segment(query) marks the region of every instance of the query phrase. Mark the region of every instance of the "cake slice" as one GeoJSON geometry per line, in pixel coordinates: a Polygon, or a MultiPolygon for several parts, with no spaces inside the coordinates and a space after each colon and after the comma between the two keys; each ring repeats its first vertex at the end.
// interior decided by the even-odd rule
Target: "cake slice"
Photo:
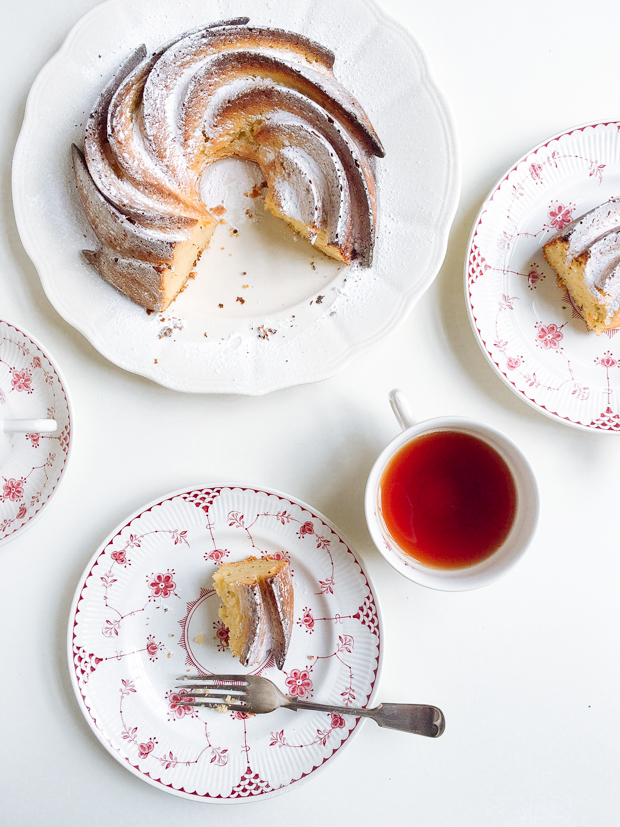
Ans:
{"type": "Polygon", "coordinates": [[[588,212],[558,232],[543,246],[543,256],[556,272],[559,283],[567,289],[575,305],[581,309],[588,328],[598,334],[620,326],[620,199],[615,198],[588,212]]]}
{"type": "Polygon", "coordinates": [[[294,617],[293,588],[288,560],[277,560],[271,557],[260,558],[250,557],[242,561],[221,564],[213,576],[216,591],[223,602],[219,610],[220,617],[229,630],[229,646],[234,656],[238,657],[243,666],[257,665],[271,654],[278,669],[282,669],[290,641],[294,617]]]}

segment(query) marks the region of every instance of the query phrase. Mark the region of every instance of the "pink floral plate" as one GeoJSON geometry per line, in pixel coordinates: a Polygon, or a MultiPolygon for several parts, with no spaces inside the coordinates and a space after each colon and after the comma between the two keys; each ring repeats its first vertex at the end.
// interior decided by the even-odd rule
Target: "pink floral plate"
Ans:
{"type": "Polygon", "coordinates": [[[620,194],[620,121],[579,126],[549,139],[518,161],[495,186],[484,203],[473,228],[465,274],[469,316],[482,349],[497,373],[520,397],[546,415],[578,428],[607,432],[620,432],[620,337],[615,330],[599,336],[589,331],[566,291],[558,286],[554,273],[542,258],[542,245],[561,228],[594,207],[620,194]]]}
{"type": "Polygon", "coordinates": [[[20,532],[31,526],[58,489],[68,460],[71,441],[71,411],[65,384],[57,367],[38,342],[27,333],[9,322],[0,319],[0,419],[55,419],[58,424],[57,430],[50,434],[22,433],[6,435],[0,431],[0,545],[13,539],[20,532]]]}
{"type": "Polygon", "coordinates": [[[346,705],[368,705],[376,689],[380,664],[380,613],[369,579],[354,552],[331,523],[304,503],[276,492],[244,487],[209,486],[177,492],[153,503],[129,518],[105,541],[89,563],[76,592],[70,616],[68,642],[71,679],[83,714],[100,742],[127,769],[158,788],[189,799],[225,804],[267,798],[287,791],[319,770],[351,740],[361,722],[353,717],[314,712],[292,713],[286,709],[260,716],[179,706],[184,690],[174,690],[177,676],[187,673],[250,673],[268,676],[288,694],[346,705]],[[277,670],[271,657],[247,671],[233,658],[226,644],[228,632],[218,617],[219,600],[212,587],[212,574],[220,562],[268,554],[290,559],[295,599],[295,626],[283,671],[277,670]]]}

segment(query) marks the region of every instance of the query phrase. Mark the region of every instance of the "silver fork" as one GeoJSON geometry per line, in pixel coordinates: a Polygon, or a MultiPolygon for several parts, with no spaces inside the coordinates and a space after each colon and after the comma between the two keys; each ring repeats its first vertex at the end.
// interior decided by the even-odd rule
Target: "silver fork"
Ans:
{"type": "Polygon", "coordinates": [[[181,706],[209,707],[256,714],[269,713],[282,706],[294,711],[305,709],[358,717],[371,717],[379,726],[432,737],[439,737],[445,730],[445,720],[442,711],[434,706],[419,704],[397,704],[385,703],[369,709],[330,705],[309,701],[304,701],[283,694],[274,683],[265,678],[252,675],[195,675],[182,676],[176,679],[183,682],[176,689],[191,689],[185,696],[190,700],[177,702],[181,706]]]}

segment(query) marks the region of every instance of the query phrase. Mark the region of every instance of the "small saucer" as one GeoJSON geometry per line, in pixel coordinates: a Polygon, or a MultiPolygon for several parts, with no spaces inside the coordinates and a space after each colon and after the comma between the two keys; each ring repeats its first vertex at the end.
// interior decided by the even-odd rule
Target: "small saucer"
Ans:
{"type": "Polygon", "coordinates": [[[70,451],[72,420],[71,409],[65,383],[55,363],[32,336],[9,322],[0,319],[0,418],[55,419],[59,426],[53,434],[0,433],[0,545],[12,539],[32,524],[57,490],[65,470],[70,451]]]}

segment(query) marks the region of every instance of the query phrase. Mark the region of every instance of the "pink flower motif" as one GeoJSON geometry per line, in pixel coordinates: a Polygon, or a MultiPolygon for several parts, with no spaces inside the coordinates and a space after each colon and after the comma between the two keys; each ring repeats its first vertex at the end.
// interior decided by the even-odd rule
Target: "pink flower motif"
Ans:
{"type": "Polygon", "coordinates": [[[527,275],[528,284],[528,288],[531,290],[535,289],[539,281],[541,281],[544,277],[536,267],[537,266],[533,265],[527,275]]]}
{"type": "Polygon", "coordinates": [[[514,370],[521,365],[521,359],[518,357],[507,357],[506,366],[508,370],[514,370]]]}
{"type": "Polygon", "coordinates": [[[38,356],[34,356],[32,362],[32,367],[35,368],[40,368],[42,363],[41,362],[40,358],[38,356]]]}
{"type": "Polygon", "coordinates": [[[217,647],[218,651],[225,651],[229,643],[229,629],[225,626],[223,622],[219,620],[213,623],[214,629],[216,633],[217,647]]]}
{"type": "Polygon", "coordinates": [[[148,654],[151,661],[155,661],[162,645],[156,642],[154,636],[148,635],[147,641],[146,650],[148,654]]]}
{"type": "Polygon", "coordinates": [[[41,435],[37,433],[32,433],[34,434],[25,434],[26,439],[28,439],[31,443],[33,447],[37,447],[40,445],[40,441],[41,435]]]}
{"type": "Polygon", "coordinates": [[[290,557],[287,552],[283,551],[279,551],[275,552],[270,552],[269,557],[274,560],[286,560],[284,559],[290,560],[290,557]]]}
{"type": "Polygon", "coordinates": [[[124,549],[123,550],[112,552],[111,557],[115,562],[121,565],[125,565],[127,562],[126,553],[124,549]]]}
{"type": "Polygon", "coordinates": [[[174,571],[168,571],[166,574],[160,573],[154,575],[152,579],[147,578],[148,585],[152,592],[152,597],[161,597],[166,598],[175,593],[176,584],[173,579],[174,571]]]}
{"type": "Polygon", "coordinates": [[[21,504],[19,509],[16,515],[16,519],[21,520],[26,515],[27,509],[25,504],[21,504]]]}
{"type": "Polygon", "coordinates": [[[181,719],[188,715],[196,714],[194,708],[190,706],[182,705],[184,701],[184,696],[189,695],[189,690],[182,689],[177,692],[169,691],[166,696],[169,703],[169,712],[171,720],[174,719],[181,719]]]}
{"type": "Polygon", "coordinates": [[[313,686],[309,671],[307,670],[292,669],[285,681],[289,694],[295,697],[302,698],[309,697],[313,691],[313,686]]]}
{"type": "Polygon", "coordinates": [[[560,343],[563,338],[563,334],[556,324],[543,325],[540,322],[537,326],[537,333],[538,343],[546,349],[552,349],[556,350],[560,348],[560,343]]]}
{"type": "Polygon", "coordinates": [[[5,481],[3,488],[3,498],[15,502],[23,498],[24,494],[24,486],[25,480],[21,479],[19,480],[12,478],[5,481]]]}
{"type": "Polygon", "coordinates": [[[314,527],[311,521],[307,521],[299,528],[299,535],[314,534],[314,527]]]}
{"type": "Polygon", "coordinates": [[[232,711],[231,713],[231,717],[236,720],[245,720],[250,718],[251,714],[245,712],[237,711],[232,711]]]}
{"type": "Polygon", "coordinates": [[[542,167],[540,164],[532,163],[529,168],[530,174],[532,178],[535,182],[540,182],[542,179],[542,167]]]}
{"type": "Polygon", "coordinates": [[[213,561],[219,564],[225,556],[226,557],[230,552],[226,549],[214,549],[214,550],[204,555],[205,559],[213,561]]]}
{"type": "Polygon", "coordinates": [[[612,354],[608,350],[603,357],[599,357],[595,359],[595,363],[607,368],[615,367],[619,362],[613,358],[612,354]]]}
{"type": "Polygon", "coordinates": [[[309,632],[312,632],[314,628],[314,619],[312,613],[310,609],[306,607],[303,611],[302,615],[298,623],[303,627],[309,632]]]}
{"type": "Polygon", "coordinates": [[[22,371],[13,371],[12,382],[12,388],[20,392],[25,391],[31,394],[33,390],[31,386],[32,377],[29,371],[25,367],[22,371]]]}
{"type": "Polygon", "coordinates": [[[345,727],[345,722],[344,717],[337,713],[331,713],[331,722],[332,728],[336,729],[345,727]]]}
{"type": "Polygon", "coordinates": [[[566,206],[558,202],[553,202],[549,208],[548,215],[550,227],[556,230],[561,230],[572,222],[572,212],[574,208],[573,206],[566,206]]]}
{"type": "Polygon", "coordinates": [[[153,750],[155,746],[155,742],[151,738],[149,741],[142,743],[138,745],[139,755],[140,759],[146,759],[153,750]]]}

